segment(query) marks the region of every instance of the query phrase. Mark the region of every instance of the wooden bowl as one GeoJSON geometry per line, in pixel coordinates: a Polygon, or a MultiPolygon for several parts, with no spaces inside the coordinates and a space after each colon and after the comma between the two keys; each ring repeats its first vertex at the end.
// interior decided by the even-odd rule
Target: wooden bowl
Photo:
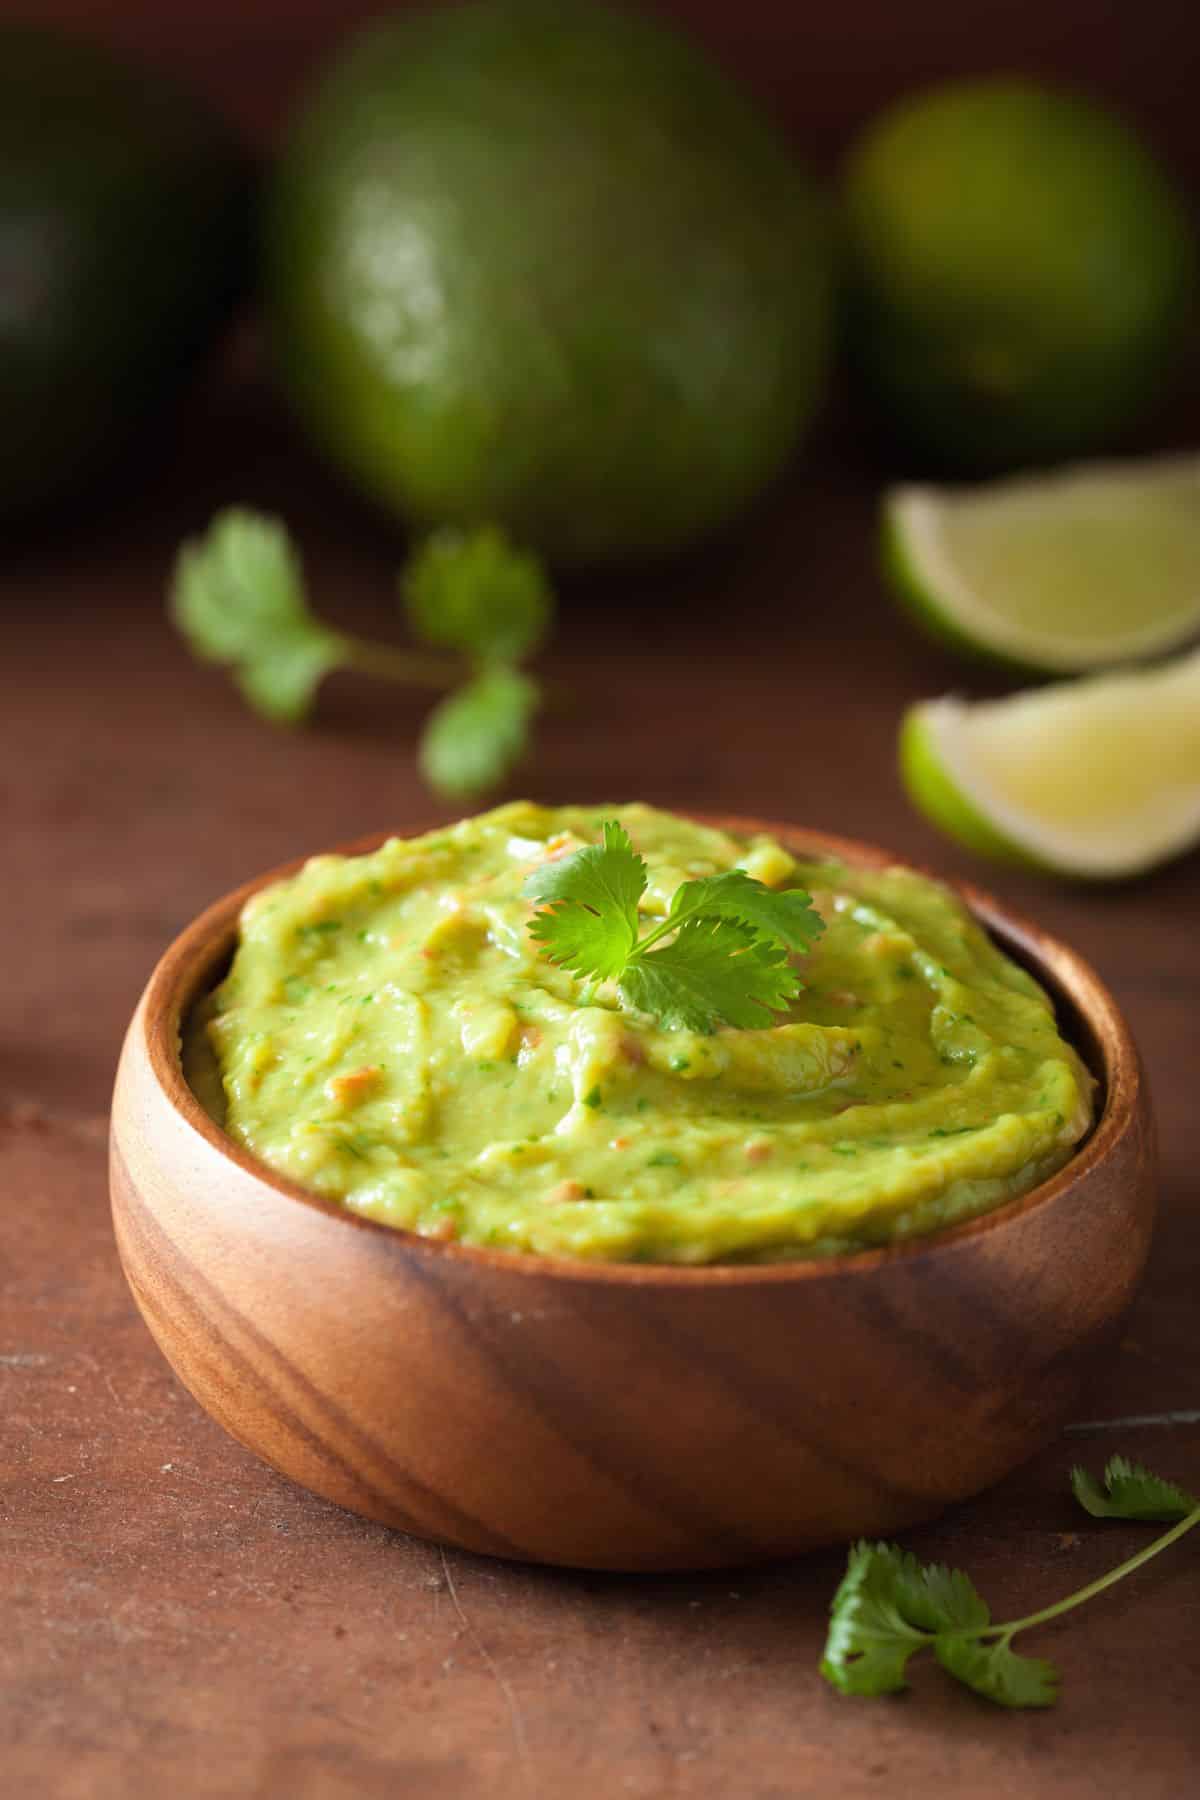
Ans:
{"type": "MultiPolygon", "coordinates": [[[[164,954],[130,1024],[116,1083],[111,1142],[111,1193],[119,1252],[136,1301],[165,1356],[201,1404],[235,1436],[286,1475],[347,1508],[425,1538],[503,1557],[594,1568],[630,1570],[732,1566],[906,1527],[993,1483],[1055,1436],[1075,1405],[1090,1358],[1113,1334],[1144,1266],[1156,1197],[1154,1131],[1138,1054],[1112,996],[1078,956],[973,889],[960,890],[978,918],[1056,997],[1062,1024],[1102,1083],[1099,1123],[1077,1155],[1053,1180],[981,1218],[900,1246],[821,1261],[697,1268],[585,1263],[434,1243],[339,1210],[254,1161],[207,1116],[183,1080],[179,1050],[181,1020],[229,959],[241,904],[277,870],[212,905],[164,954]]],[[[880,867],[896,859],[865,845],[754,820],[724,819],[734,831],[768,830],[799,852],[880,867]]]]}

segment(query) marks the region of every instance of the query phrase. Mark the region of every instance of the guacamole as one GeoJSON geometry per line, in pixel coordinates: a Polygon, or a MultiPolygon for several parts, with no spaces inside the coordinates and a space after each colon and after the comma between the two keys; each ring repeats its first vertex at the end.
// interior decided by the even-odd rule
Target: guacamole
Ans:
{"type": "Polygon", "coordinates": [[[244,907],[232,968],[192,1021],[184,1051],[189,1079],[230,1135],[277,1171],[360,1214],[437,1239],[578,1258],[685,1263],[826,1256],[905,1239],[984,1211],[1034,1186],[1064,1163],[1091,1126],[1093,1079],[1059,1033],[1049,999],[1030,976],[1001,953],[948,890],[902,866],[876,871],[798,859],[768,837],[745,839],[644,806],[548,808],[518,802],[412,840],[392,839],[368,856],[315,856],[297,875],[258,892],[244,907]],[[605,818],[619,817],[651,871],[641,910],[661,917],[681,881],[738,867],[768,886],[807,888],[827,928],[798,966],[804,985],[789,1013],[761,1029],[667,1030],[548,962],[527,931],[533,907],[521,884],[543,861],[597,841],[605,818]]]}

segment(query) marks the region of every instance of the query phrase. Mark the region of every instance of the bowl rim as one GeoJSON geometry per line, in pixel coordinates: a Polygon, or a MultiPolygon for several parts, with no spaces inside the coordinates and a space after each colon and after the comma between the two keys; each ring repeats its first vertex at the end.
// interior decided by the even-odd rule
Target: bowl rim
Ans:
{"type": "MultiPolygon", "coordinates": [[[[1016,1225],[1085,1179],[1110,1153],[1136,1120],[1144,1078],[1133,1036],[1112,994],[1088,962],[1069,946],[971,882],[951,879],[868,841],[740,814],[719,814],[685,808],[676,815],[741,836],[770,835],[790,849],[869,867],[902,866],[951,889],[1006,952],[1033,964],[1038,981],[1074,1006],[1103,1052],[1104,1106],[1079,1150],[1055,1174],[1026,1193],[957,1224],[894,1243],[827,1257],[766,1262],[691,1264],[611,1261],[521,1252],[435,1239],[361,1215],[273,1170],[237,1144],[207,1112],[183,1075],[181,1023],[219,961],[233,946],[238,915],[251,894],[298,871],[313,855],[366,855],[401,832],[376,832],[278,864],[213,901],[172,940],[150,975],[137,1014],[149,1069],[162,1097],[182,1124],[244,1173],[281,1195],[353,1230],[374,1234],[408,1253],[459,1261],[508,1275],[665,1287],[715,1287],[842,1279],[953,1250],[958,1245],[1016,1225]]],[[[423,826],[404,835],[412,838],[449,825],[423,826]]]]}

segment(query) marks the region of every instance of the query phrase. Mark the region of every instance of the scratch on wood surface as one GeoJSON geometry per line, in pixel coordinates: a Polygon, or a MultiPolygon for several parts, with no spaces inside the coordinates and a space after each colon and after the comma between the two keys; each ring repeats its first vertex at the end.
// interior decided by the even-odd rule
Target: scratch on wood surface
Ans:
{"type": "Polygon", "coordinates": [[[475,1645],[493,1680],[503,1696],[508,1712],[515,1752],[527,1791],[532,1792],[530,1760],[523,1716],[512,1687],[503,1675],[483,1640],[463,1609],[444,1548],[439,1546],[439,1554],[446,1587],[458,1618],[475,1645]]]}
{"type": "Polygon", "coordinates": [[[113,1382],[110,1371],[103,1363],[89,1352],[80,1350],[78,1354],[79,1360],[98,1375],[103,1383],[117,1411],[124,1414],[128,1411],[113,1382]]]}
{"type": "Polygon", "coordinates": [[[1075,1422],[1064,1427],[1067,1434],[1079,1434],[1114,1430],[1177,1426],[1200,1424],[1200,1409],[1171,1411],[1154,1414],[1131,1415],[1110,1419],[1075,1422]]]}

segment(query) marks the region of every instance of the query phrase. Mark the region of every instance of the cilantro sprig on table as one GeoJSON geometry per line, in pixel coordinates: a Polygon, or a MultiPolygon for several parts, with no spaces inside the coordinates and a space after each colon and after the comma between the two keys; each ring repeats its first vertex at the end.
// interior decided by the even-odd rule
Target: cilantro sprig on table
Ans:
{"type": "Polygon", "coordinates": [[[1059,1677],[1054,1664],[1012,1650],[1014,1636],[1075,1609],[1158,1555],[1200,1522],[1200,1500],[1119,1455],[1109,1461],[1101,1485],[1082,1467],[1072,1470],[1071,1486],[1081,1505],[1095,1517],[1174,1522],[1172,1528],[1116,1568],[1059,1601],[1019,1619],[993,1624],[988,1606],[964,1572],[941,1565],[925,1565],[893,1544],[861,1542],[852,1548],[844,1577],[832,1601],[830,1626],[820,1668],[824,1678],[846,1695],[873,1697],[903,1690],[908,1661],[928,1649],[947,1673],[993,1702],[1011,1708],[1048,1707],[1057,1700],[1059,1677]]]}
{"type": "Polygon", "coordinates": [[[176,562],[170,593],[170,616],[198,659],[227,666],[248,704],[274,723],[297,724],[310,713],[323,678],[341,668],[408,684],[450,691],[426,722],[419,749],[420,767],[430,785],[450,798],[466,798],[498,785],[524,754],[542,695],[538,682],[519,666],[543,644],[552,622],[554,601],[539,561],[511,545],[498,529],[437,531],[416,549],[399,578],[409,625],[423,643],[458,655],[434,655],[361,639],[328,626],[310,608],[299,558],[281,521],[237,507],[216,515],[203,537],[184,544],[176,562]]]}
{"type": "Polygon", "coordinates": [[[708,1034],[722,1023],[749,1028],[765,1026],[796,997],[802,985],[790,955],[809,948],[825,926],[803,890],[774,891],[739,870],[685,882],[676,890],[667,914],[642,936],[639,902],[648,884],[648,868],[618,820],[602,823],[602,841],[538,868],[524,883],[524,894],[539,904],[528,930],[551,962],[593,983],[612,979],[624,1006],[651,1015],[666,1029],[685,1028],[708,1034]]]}

